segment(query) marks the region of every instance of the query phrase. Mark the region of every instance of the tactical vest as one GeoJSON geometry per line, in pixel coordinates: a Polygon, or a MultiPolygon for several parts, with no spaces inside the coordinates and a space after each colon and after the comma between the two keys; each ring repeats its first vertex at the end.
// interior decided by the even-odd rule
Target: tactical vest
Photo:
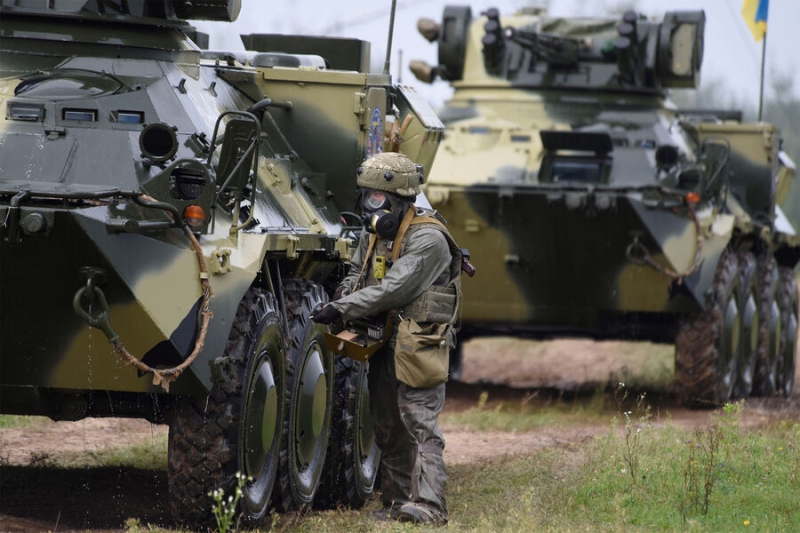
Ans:
{"type": "Polygon", "coordinates": [[[451,257],[447,280],[444,285],[432,285],[417,298],[397,310],[401,318],[411,318],[420,323],[438,323],[455,325],[458,320],[458,312],[461,299],[461,251],[444,225],[433,216],[434,212],[426,209],[419,209],[412,205],[403,220],[394,240],[378,239],[373,233],[363,264],[361,278],[368,264],[373,265],[364,281],[366,287],[380,283],[374,274],[373,256],[391,257],[392,263],[400,257],[404,240],[424,228],[433,227],[442,233],[447,240],[451,257]]]}

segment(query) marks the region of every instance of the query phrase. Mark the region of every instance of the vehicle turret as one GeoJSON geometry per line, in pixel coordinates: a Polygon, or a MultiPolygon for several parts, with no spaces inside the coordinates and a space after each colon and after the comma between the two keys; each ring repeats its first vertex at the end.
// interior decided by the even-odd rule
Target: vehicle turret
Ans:
{"type": "Polygon", "coordinates": [[[438,43],[438,65],[431,66],[417,60],[409,65],[421,81],[430,82],[439,77],[460,87],[489,85],[505,79],[512,87],[589,90],[620,92],[651,92],[673,87],[696,87],[699,83],[700,68],[702,63],[705,16],[703,11],[668,11],[661,22],[652,22],[630,10],[621,20],[609,19],[549,17],[537,9],[523,10],[514,16],[501,18],[497,9],[489,9],[478,19],[473,19],[470,7],[447,6],[441,25],[430,19],[422,19],[418,24],[419,32],[429,41],[438,43]]]}

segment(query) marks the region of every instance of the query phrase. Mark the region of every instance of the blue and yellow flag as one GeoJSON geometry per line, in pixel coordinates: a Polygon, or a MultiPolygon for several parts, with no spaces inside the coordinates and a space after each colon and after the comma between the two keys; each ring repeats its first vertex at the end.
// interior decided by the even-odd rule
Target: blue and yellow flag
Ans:
{"type": "Polygon", "coordinates": [[[745,0],[742,9],[742,14],[744,19],[757,42],[761,41],[765,36],[767,29],[767,24],[769,0],[745,0]]]}

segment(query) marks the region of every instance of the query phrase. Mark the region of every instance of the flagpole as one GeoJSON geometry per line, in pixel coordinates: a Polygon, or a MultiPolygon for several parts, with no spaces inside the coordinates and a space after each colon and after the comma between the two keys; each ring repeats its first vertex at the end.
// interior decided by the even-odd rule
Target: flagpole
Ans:
{"type": "Polygon", "coordinates": [[[767,39],[767,33],[768,32],[764,31],[762,46],[761,68],[760,75],[760,84],[759,103],[758,122],[762,122],[763,100],[764,82],[765,58],[767,39]]]}

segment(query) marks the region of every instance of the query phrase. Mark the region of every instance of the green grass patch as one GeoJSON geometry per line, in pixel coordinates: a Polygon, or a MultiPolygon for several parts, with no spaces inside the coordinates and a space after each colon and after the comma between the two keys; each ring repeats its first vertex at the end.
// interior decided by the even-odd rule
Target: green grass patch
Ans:
{"type": "Polygon", "coordinates": [[[615,406],[608,394],[599,391],[589,398],[574,401],[552,400],[532,395],[521,400],[510,401],[506,400],[489,403],[489,393],[482,392],[476,406],[457,413],[445,413],[440,416],[440,423],[452,424],[479,431],[505,431],[510,432],[529,431],[548,426],[590,424],[605,424],[614,412],[615,406]]]}
{"type": "Polygon", "coordinates": [[[23,429],[40,427],[45,425],[48,419],[43,417],[31,416],[5,415],[0,415],[0,429],[23,429]]]}
{"type": "Polygon", "coordinates": [[[136,442],[128,446],[123,446],[96,451],[83,451],[59,455],[56,461],[58,465],[71,468],[88,467],[117,467],[121,466],[145,470],[167,470],[167,435],[155,435],[149,439],[136,442]]]}
{"type": "MultiPolygon", "coordinates": [[[[797,445],[800,440],[800,424],[786,422],[769,429],[747,432],[738,429],[736,407],[718,417],[713,425],[691,431],[670,426],[655,428],[642,419],[611,430],[588,447],[581,464],[565,463],[569,484],[561,489],[570,505],[563,510],[564,530],[579,531],[589,527],[597,531],[689,531],[706,532],[729,531],[791,532],[800,530],[800,508],[797,497],[800,486],[800,456],[797,445]]],[[[560,486],[552,485],[550,490],[557,491],[560,486]]]]}

